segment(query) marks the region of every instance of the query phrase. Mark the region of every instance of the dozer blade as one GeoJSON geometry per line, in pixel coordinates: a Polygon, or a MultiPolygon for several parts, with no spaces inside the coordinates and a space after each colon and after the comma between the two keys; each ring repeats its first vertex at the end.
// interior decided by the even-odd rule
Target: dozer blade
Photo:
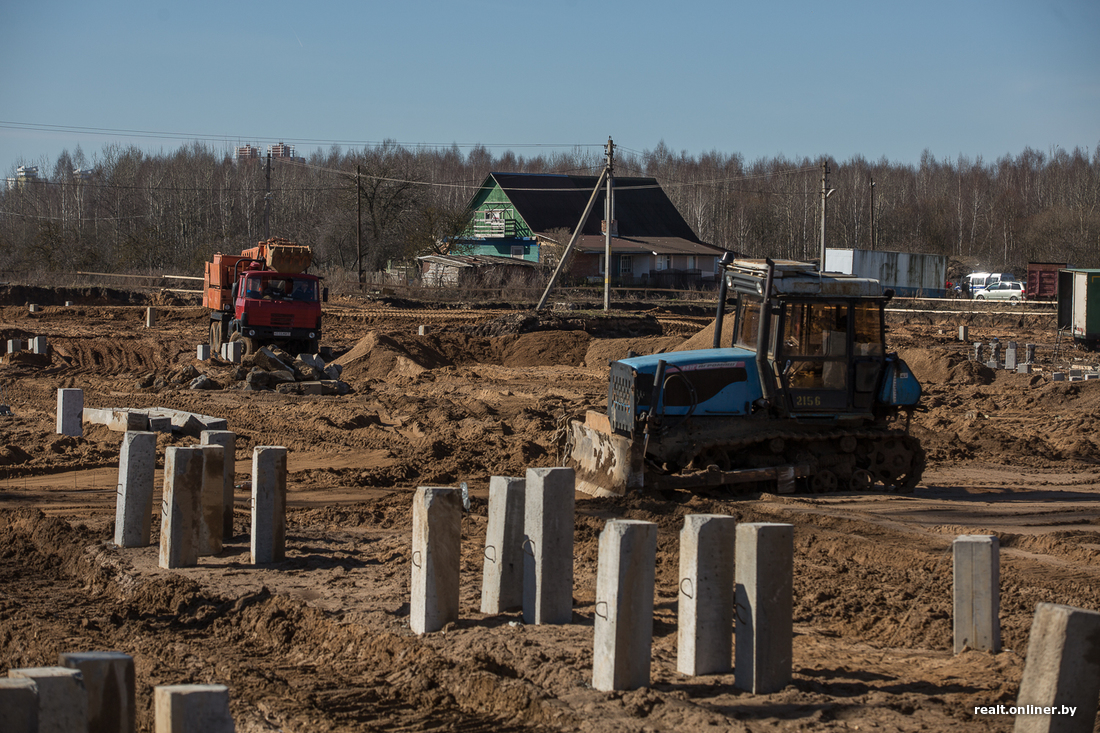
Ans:
{"type": "Polygon", "coordinates": [[[574,468],[576,475],[576,489],[592,496],[614,496],[641,489],[644,481],[643,446],[627,438],[611,433],[605,415],[590,411],[585,422],[571,421],[569,441],[570,450],[566,460],[568,465],[574,468]]]}

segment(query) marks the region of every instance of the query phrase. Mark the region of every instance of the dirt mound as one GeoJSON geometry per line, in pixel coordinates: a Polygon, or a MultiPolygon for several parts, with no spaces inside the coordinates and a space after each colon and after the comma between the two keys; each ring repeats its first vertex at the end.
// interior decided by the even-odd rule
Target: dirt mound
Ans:
{"type": "Polygon", "coordinates": [[[959,385],[989,385],[994,381],[995,375],[994,371],[982,364],[968,360],[966,355],[940,348],[928,349],[911,348],[898,350],[899,357],[903,359],[922,384],[959,385]]]}
{"type": "Polygon", "coordinates": [[[663,353],[676,350],[684,342],[684,338],[680,336],[659,336],[655,337],[608,339],[592,340],[584,360],[588,367],[604,367],[611,361],[619,360],[627,357],[629,352],[633,351],[637,355],[647,355],[663,353]]]}
{"type": "Polygon", "coordinates": [[[580,366],[584,361],[592,338],[586,333],[573,331],[574,332],[539,332],[512,337],[501,337],[501,362],[503,366],[514,367],[563,365],[568,366],[580,366]]]}
{"type": "Polygon", "coordinates": [[[404,339],[402,343],[387,335],[372,330],[350,350],[333,361],[344,367],[340,378],[350,384],[373,379],[385,379],[393,377],[414,377],[418,374],[429,369],[450,365],[450,361],[422,340],[404,339]]]}
{"type": "MultiPolygon", "coordinates": [[[[675,351],[682,351],[712,348],[715,329],[715,321],[710,324],[672,350],[675,351]]],[[[720,344],[726,346],[733,343],[734,316],[731,312],[724,317],[720,344]]]]}
{"type": "Polygon", "coordinates": [[[148,294],[100,287],[78,288],[49,288],[19,285],[0,286],[0,305],[24,305],[30,303],[61,306],[67,301],[72,301],[80,305],[141,305],[154,304],[148,294]]]}

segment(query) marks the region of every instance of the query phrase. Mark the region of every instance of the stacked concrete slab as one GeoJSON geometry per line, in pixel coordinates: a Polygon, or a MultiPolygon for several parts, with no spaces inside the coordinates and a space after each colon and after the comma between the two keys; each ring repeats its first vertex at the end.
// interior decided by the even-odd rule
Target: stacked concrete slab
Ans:
{"type": "Polygon", "coordinates": [[[151,518],[154,487],[156,456],[156,435],[151,432],[139,432],[129,431],[124,436],[120,451],[119,472],[116,505],[115,543],[121,547],[147,547],[151,540],[151,518]]]}
{"type": "Polygon", "coordinates": [[[776,692],[790,683],[792,677],[793,639],[793,524],[741,523],[736,528],[736,571],[735,679],[735,687],[757,694],[776,692]]]}
{"type": "Polygon", "coordinates": [[[734,596],[734,553],[737,521],[734,517],[725,515],[687,515],[680,535],[677,670],[686,675],[720,674],[731,669],[734,596]]]}
{"type": "Polygon", "coordinates": [[[573,555],[575,493],[575,475],[572,468],[531,468],[526,471],[524,521],[523,618],[527,624],[568,624],[572,619],[573,555]]]}
{"type": "Polygon", "coordinates": [[[632,520],[612,520],[607,522],[600,536],[596,592],[596,613],[594,627],[593,688],[604,691],[635,689],[649,685],[650,678],[657,527],[655,523],[632,520]]]}
{"type": "Polygon", "coordinates": [[[516,477],[494,476],[490,478],[488,517],[484,558],[481,604],[481,613],[496,614],[514,607],[523,606],[523,535],[525,479],[516,477]]]}
{"type": "Polygon", "coordinates": [[[460,541],[461,531],[461,497],[458,489],[445,487],[418,487],[414,498],[413,515],[410,626],[415,634],[433,633],[459,618],[460,541]]]}
{"type": "Polygon", "coordinates": [[[224,430],[228,427],[225,419],[179,410],[164,408],[123,409],[119,408],[84,408],[83,419],[89,423],[105,425],[112,430],[120,431],[133,430],[137,431],[158,430],[170,430],[177,433],[199,437],[204,430],[224,430]]]}

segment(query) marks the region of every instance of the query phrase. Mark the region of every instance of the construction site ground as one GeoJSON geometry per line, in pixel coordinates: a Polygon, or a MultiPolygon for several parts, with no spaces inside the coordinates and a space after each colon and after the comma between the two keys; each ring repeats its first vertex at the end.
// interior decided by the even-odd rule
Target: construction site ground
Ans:
{"type": "MultiPolygon", "coordinates": [[[[152,731],[152,687],[180,683],[225,683],[238,731],[473,731],[874,730],[1011,730],[1010,716],[975,715],[975,707],[1015,703],[1035,605],[1047,601],[1100,610],[1100,380],[1053,382],[1050,371],[1095,363],[1093,355],[1059,344],[1051,311],[1008,304],[969,310],[899,306],[888,315],[888,344],[905,358],[925,386],[924,408],[911,425],[928,452],[928,469],[913,494],[734,495],[673,493],[600,500],[577,495],[572,624],[524,626],[519,609],[491,617],[479,613],[489,477],[560,464],[559,443],[567,419],[605,406],[608,359],[711,343],[705,308],[645,306],[659,328],[609,339],[575,329],[567,316],[558,330],[481,335],[461,330],[514,312],[507,307],[446,307],[347,299],[325,305],[325,339],[353,392],[345,396],[303,396],[241,390],[234,364],[195,360],[209,321],[204,308],[167,297],[94,293],[29,314],[27,289],[0,291],[0,339],[48,337],[50,354],[7,357],[0,369],[0,399],[14,414],[0,417],[0,675],[12,668],[56,665],[59,652],[113,650],[133,655],[137,667],[139,731],[152,731]],[[156,519],[150,548],[122,549],[112,545],[120,433],[89,424],[80,438],[55,434],[56,390],[81,387],[86,407],[169,407],[225,418],[238,436],[235,536],[222,553],[186,570],[158,568],[156,519]],[[779,693],[755,695],[735,689],[733,674],[689,678],[676,673],[678,538],[685,514],[723,512],[744,521],[790,522],[795,525],[793,682],[779,693]],[[628,692],[604,693],[591,688],[598,535],[605,522],[620,516],[659,524],[651,687],[628,692]],[[409,629],[411,498],[416,486],[454,486],[466,481],[473,505],[462,521],[461,619],[437,633],[416,637],[409,629]],[[952,653],[952,540],[959,534],[996,534],[1000,537],[1002,651],[952,653]],[[265,444],[289,447],[287,558],[274,566],[252,567],[249,554],[249,477],[252,449],[265,444]],[[1028,375],[992,370],[969,359],[972,347],[957,341],[958,325],[969,325],[969,341],[1037,343],[1039,371],[1028,375]],[[224,389],[199,392],[186,388],[195,371],[212,376],[224,389]],[[144,328],[144,305],[158,305],[157,326],[144,328]]],[[[160,435],[157,448],[194,444],[195,437],[160,435]]]]}

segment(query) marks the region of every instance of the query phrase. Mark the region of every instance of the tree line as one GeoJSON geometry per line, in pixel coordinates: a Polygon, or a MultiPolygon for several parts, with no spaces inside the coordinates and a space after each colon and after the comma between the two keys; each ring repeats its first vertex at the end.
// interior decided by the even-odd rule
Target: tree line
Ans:
{"type": "MultiPolygon", "coordinates": [[[[135,147],[109,145],[89,160],[80,148],[40,165],[35,180],[10,180],[0,193],[0,270],[23,272],[88,270],[114,272],[197,274],[214,252],[238,252],[270,234],[313,245],[320,272],[378,273],[390,263],[441,250],[468,225],[466,206],[489,171],[597,174],[605,162],[602,145],[525,157],[508,150],[497,155],[484,147],[419,148],[387,142],[355,150],[318,150],[303,159],[239,159],[196,142],[169,153],[149,153],[135,147]]],[[[740,154],[674,152],[662,142],[651,151],[616,150],[615,175],[655,177],[701,240],[753,257],[812,259],[819,255],[822,163],[829,166],[826,240],[829,246],[931,253],[974,259],[975,266],[1021,272],[1029,261],[1064,262],[1073,266],[1100,267],[1100,149],[1030,150],[989,163],[977,158],[938,159],[926,150],[918,165],[866,161],[775,157],[747,163],[740,154]]]]}

